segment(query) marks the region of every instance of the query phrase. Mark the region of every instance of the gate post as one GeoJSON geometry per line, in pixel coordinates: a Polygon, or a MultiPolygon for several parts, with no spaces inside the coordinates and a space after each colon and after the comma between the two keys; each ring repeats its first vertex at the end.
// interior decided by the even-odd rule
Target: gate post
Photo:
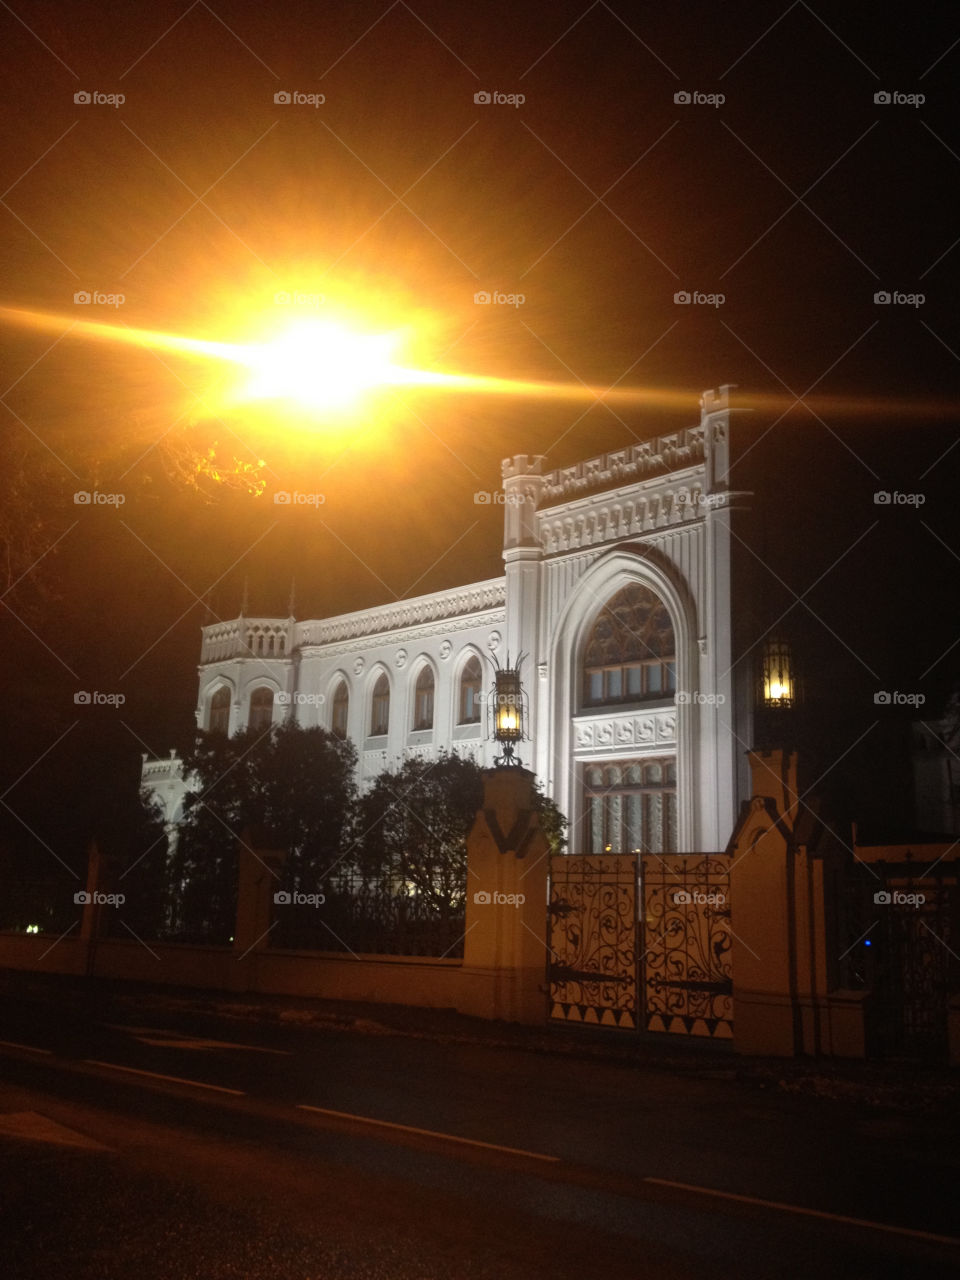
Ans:
{"type": "Polygon", "coordinates": [[[801,807],[796,753],[775,749],[749,752],[754,796],[744,806],[727,851],[733,856],[730,877],[735,1049],[740,1053],[785,1056],[843,1051],[851,1035],[850,1019],[859,1011],[837,1007],[834,1027],[830,998],[835,963],[829,952],[827,897],[830,888],[824,862],[833,856],[831,835],[816,815],[816,800],[801,807]]]}
{"type": "Polygon", "coordinates": [[[479,1017],[541,1025],[545,1022],[546,906],[550,848],[539,818],[534,774],[520,767],[484,770],[484,798],[467,839],[467,880],[466,927],[459,1012],[479,1017]]]}

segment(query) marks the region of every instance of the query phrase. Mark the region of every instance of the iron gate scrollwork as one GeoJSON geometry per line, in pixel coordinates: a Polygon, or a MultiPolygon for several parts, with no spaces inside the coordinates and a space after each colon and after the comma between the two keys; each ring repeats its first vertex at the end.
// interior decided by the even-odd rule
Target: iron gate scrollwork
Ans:
{"type": "Polygon", "coordinates": [[[638,1026],[637,999],[637,861],[633,855],[604,856],[557,856],[551,859],[551,881],[548,961],[549,1009],[551,1019],[635,1030],[638,1026]]]}
{"type": "Polygon", "coordinates": [[[548,965],[550,1019],[630,1030],[731,1038],[733,1012],[729,885],[729,857],[697,853],[681,855],[628,854],[553,857],[551,876],[548,965]]]}
{"type": "Polygon", "coordinates": [[[642,912],[641,953],[643,1024],[646,1030],[726,1038],[732,1038],[733,1000],[729,880],[729,857],[717,854],[655,855],[641,855],[642,912]]]}

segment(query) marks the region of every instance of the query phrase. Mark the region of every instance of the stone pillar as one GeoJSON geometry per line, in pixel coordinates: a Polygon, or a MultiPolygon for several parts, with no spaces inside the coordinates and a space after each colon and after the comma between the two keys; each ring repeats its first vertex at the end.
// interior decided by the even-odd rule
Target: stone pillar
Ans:
{"type": "Polygon", "coordinates": [[[239,841],[237,910],[233,946],[237,960],[244,963],[238,972],[236,986],[241,989],[250,986],[255,955],[267,947],[274,914],[274,894],[280,887],[279,872],[286,859],[286,852],[277,847],[278,841],[263,827],[252,827],[245,830],[239,841]]]}
{"type": "Polygon", "coordinates": [[[828,1053],[854,1055],[862,1041],[862,999],[834,989],[835,958],[828,895],[836,890],[836,860],[842,853],[831,833],[816,818],[816,801],[799,805],[796,752],[777,750],[749,752],[754,797],[745,805],[728,850],[733,856],[730,878],[734,995],[734,1036],[737,1052],[785,1056],[828,1053]]]}
{"type": "Polygon", "coordinates": [[[524,768],[503,768],[484,771],[484,799],[468,837],[466,928],[460,1012],[479,1017],[542,1025],[546,1016],[546,922],[549,846],[535,807],[535,776],[524,768]]]}

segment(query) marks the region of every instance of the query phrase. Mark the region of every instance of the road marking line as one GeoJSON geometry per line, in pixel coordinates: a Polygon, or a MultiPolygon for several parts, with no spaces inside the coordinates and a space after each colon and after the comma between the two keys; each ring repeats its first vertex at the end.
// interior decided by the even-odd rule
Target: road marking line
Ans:
{"type": "Polygon", "coordinates": [[[46,1055],[52,1056],[52,1050],[5,1040],[0,1040],[0,1046],[8,1047],[46,1055]]]}
{"type": "Polygon", "coordinates": [[[297,1104],[298,1108],[327,1116],[400,1131],[442,1140],[511,1154],[553,1163],[560,1163],[559,1157],[472,1139],[445,1133],[330,1109],[316,1107],[309,1104],[297,1104]]]}
{"type": "Polygon", "coordinates": [[[236,1096],[246,1096],[245,1092],[205,1082],[200,1082],[183,1078],[153,1072],[98,1060],[86,1059],[86,1063],[114,1070],[127,1072],[150,1078],[187,1085],[193,1087],[212,1090],[236,1096]]]}
{"type": "Polygon", "coordinates": [[[696,1185],[654,1177],[644,1177],[643,1182],[759,1206],[899,1235],[955,1246],[960,1245],[960,1239],[925,1231],[892,1225],[756,1197],[728,1192],[696,1185]]]}
{"type": "Polygon", "coordinates": [[[136,1039],[151,1046],[191,1049],[207,1049],[212,1048],[235,1049],[284,1056],[292,1056],[292,1052],[268,1047],[251,1045],[237,1042],[225,1042],[214,1039],[198,1037],[174,1030],[140,1027],[123,1024],[101,1024],[106,1028],[128,1033],[136,1039]],[[149,1036],[156,1039],[144,1039],[149,1036]]]}

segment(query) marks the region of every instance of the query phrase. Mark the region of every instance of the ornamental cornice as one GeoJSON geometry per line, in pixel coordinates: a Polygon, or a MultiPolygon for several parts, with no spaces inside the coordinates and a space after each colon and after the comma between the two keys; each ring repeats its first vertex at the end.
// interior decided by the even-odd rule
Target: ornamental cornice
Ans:
{"type": "Polygon", "coordinates": [[[311,620],[298,624],[297,634],[300,645],[325,645],[363,637],[388,637],[402,631],[441,620],[471,625],[493,609],[502,609],[505,605],[505,579],[498,578],[409,600],[399,601],[395,604],[319,620],[311,620]]]}
{"type": "Polygon", "coordinates": [[[505,612],[503,608],[495,611],[445,619],[428,625],[387,632],[373,632],[337,642],[301,642],[300,651],[302,659],[340,656],[376,647],[388,646],[402,640],[406,644],[440,635],[448,635],[478,628],[503,626],[505,622],[505,612]]]}

